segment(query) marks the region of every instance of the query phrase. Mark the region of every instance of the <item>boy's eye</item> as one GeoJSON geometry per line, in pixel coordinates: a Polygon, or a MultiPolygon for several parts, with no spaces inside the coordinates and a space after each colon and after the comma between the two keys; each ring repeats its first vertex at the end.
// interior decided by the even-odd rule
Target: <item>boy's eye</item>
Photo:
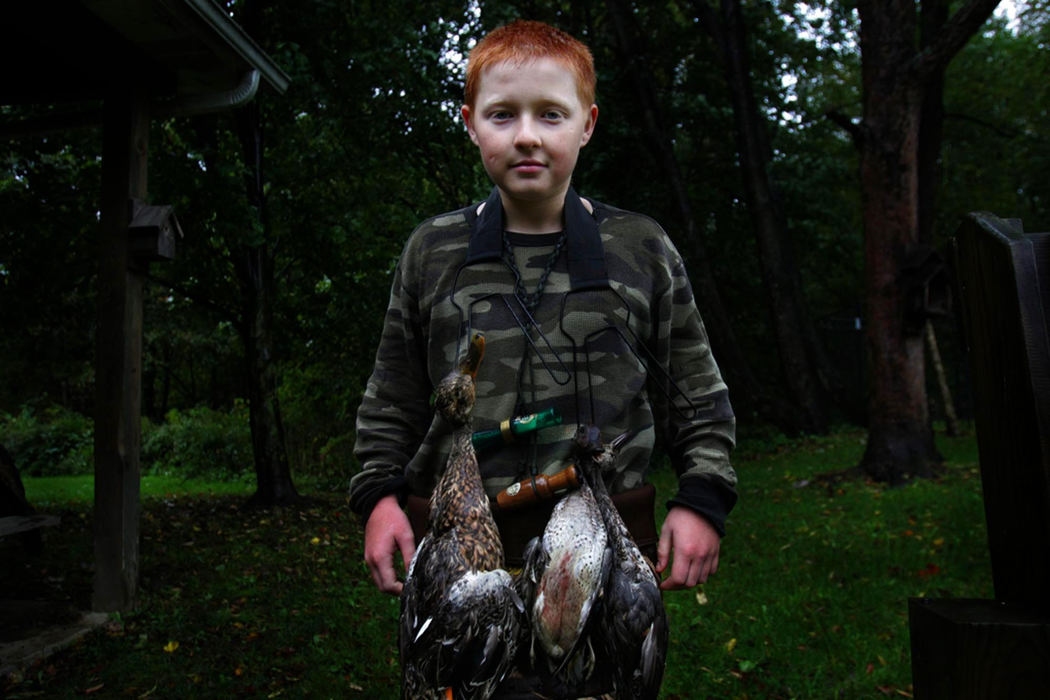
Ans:
{"type": "Polygon", "coordinates": [[[560,111],[550,110],[543,114],[543,118],[550,121],[554,121],[562,119],[564,115],[560,111]]]}
{"type": "Polygon", "coordinates": [[[501,121],[507,120],[512,118],[514,116],[508,111],[501,110],[490,113],[490,118],[494,120],[501,121]]]}

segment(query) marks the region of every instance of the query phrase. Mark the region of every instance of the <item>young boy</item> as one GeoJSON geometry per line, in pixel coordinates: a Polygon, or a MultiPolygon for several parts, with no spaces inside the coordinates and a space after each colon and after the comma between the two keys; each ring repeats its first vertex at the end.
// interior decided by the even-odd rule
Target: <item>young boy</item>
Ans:
{"type": "Polygon", "coordinates": [[[455,364],[472,330],[484,333],[487,347],[477,380],[474,430],[499,429],[504,420],[555,408],[563,423],[519,437],[498,449],[479,451],[480,470],[490,495],[531,476],[553,473],[565,468],[577,425],[597,425],[606,441],[625,432],[632,436],[620,452],[612,492],[630,492],[642,485],[658,438],[679,475],[679,492],[670,502],[656,551],[664,591],[695,586],[716,571],[725,518],[736,501],[736,476],[727,456],[735,440],[735,420],[680,257],[664,231],[651,219],[578,196],[569,185],[580,149],[590,141],[597,119],[594,63],[588,48],[565,33],[539,22],[516,21],[489,34],[470,52],[462,118],[495,187],[487,201],[424,221],[412,235],[399,261],[374,371],[359,411],[356,454],[363,467],[351,482],[351,507],[366,520],[365,557],[377,587],[395,595],[402,589],[393,565],[398,551],[407,568],[416,542],[402,505],[409,494],[427,497],[445,463],[447,429],[428,404],[433,387],[455,364]]]}

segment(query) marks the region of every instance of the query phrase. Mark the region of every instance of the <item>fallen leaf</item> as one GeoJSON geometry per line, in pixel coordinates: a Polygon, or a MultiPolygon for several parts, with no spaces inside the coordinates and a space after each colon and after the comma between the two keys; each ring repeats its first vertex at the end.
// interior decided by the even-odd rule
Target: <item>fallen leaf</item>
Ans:
{"type": "Polygon", "coordinates": [[[698,605],[703,606],[708,604],[709,600],[704,591],[698,588],[696,592],[696,601],[698,605]]]}
{"type": "Polygon", "coordinates": [[[725,645],[727,652],[732,653],[735,648],[737,644],[737,639],[732,637],[725,645]]]}
{"type": "Polygon", "coordinates": [[[169,641],[163,648],[164,651],[168,653],[173,653],[178,649],[179,645],[179,641],[169,641]]]}
{"type": "Polygon", "coordinates": [[[941,571],[940,567],[934,563],[930,563],[923,569],[919,570],[918,575],[920,578],[925,579],[938,575],[941,571]]]}

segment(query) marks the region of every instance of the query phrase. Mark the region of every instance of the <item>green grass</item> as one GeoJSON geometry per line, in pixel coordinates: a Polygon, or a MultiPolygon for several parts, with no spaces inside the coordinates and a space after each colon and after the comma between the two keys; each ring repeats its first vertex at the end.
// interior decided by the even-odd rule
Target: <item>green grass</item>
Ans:
{"type": "MultiPolygon", "coordinates": [[[[907,600],[911,596],[991,597],[991,583],[974,437],[938,440],[948,462],[944,477],[892,489],[860,481],[820,481],[818,475],[854,466],[862,453],[864,433],[848,429],[829,437],[742,445],[734,457],[740,478],[740,500],[729,521],[718,574],[701,590],[666,594],[672,634],[663,698],[877,698],[910,696],[907,600]]],[[[317,494],[311,507],[258,512],[239,508],[250,489],[242,485],[214,496],[224,485],[145,479],[143,485],[140,608],[29,670],[22,681],[0,686],[9,698],[54,697],[221,697],[397,698],[396,599],[375,592],[362,559],[361,530],[341,495],[317,494]]],[[[17,564],[3,585],[37,586],[86,606],[91,584],[90,481],[29,479],[29,498],[64,516],[61,528],[49,532],[43,556],[30,560],[11,542],[0,543],[0,556],[17,564]]],[[[674,486],[669,472],[653,475],[663,500],[674,486]]]]}
{"type": "MultiPolygon", "coordinates": [[[[28,500],[41,510],[57,505],[83,503],[91,503],[93,499],[94,475],[79,475],[27,478],[23,479],[28,500]]],[[[143,475],[140,482],[141,498],[176,496],[183,497],[224,494],[246,496],[252,494],[253,486],[245,482],[218,482],[201,479],[187,479],[171,476],[143,475]]]]}

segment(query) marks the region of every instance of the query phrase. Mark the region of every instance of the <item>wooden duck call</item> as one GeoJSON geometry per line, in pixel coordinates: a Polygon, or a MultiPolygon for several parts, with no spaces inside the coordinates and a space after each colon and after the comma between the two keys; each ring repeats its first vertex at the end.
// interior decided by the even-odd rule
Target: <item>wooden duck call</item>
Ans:
{"type": "Polygon", "coordinates": [[[571,488],[578,487],[580,483],[579,473],[574,463],[562,471],[552,475],[539,475],[513,484],[497,494],[497,505],[504,510],[509,510],[521,507],[543,500],[551,498],[559,492],[571,488]]]}

